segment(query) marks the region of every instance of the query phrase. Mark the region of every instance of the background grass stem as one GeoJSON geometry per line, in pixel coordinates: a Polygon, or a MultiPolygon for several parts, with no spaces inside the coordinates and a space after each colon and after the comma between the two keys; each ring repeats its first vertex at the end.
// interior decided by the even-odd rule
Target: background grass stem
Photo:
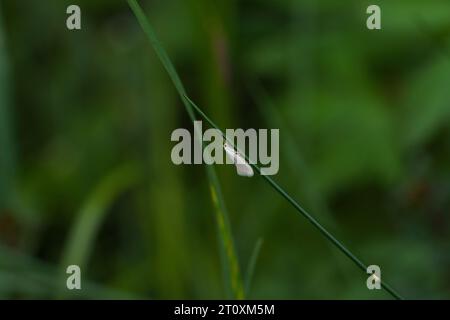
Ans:
{"type": "MultiPolygon", "coordinates": [[[[222,255],[226,261],[222,263],[222,268],[229,283],[235,299],[244,299],[244,286],[240,274],[240,270],[238,260],[234,246],[231,228],[225,203],[215,169],[211,166],[206,166],[206,170],[209,181],[212,201],[215,208],[216,213],[215,217],[222,245],[222,255]]],[[[186,92],[182,83],[173,65],[164,49],[157,38],[152,26],[151,26],[142,9],[135,0],[127,0],[140,25],[144,31],[157,55],[170,77],[183,103],[191,121],[196,121],[195,114],[187,98],[186,92]]],[[[201,141],[201,133],[196,132],[196,138],[201,141]]]]}

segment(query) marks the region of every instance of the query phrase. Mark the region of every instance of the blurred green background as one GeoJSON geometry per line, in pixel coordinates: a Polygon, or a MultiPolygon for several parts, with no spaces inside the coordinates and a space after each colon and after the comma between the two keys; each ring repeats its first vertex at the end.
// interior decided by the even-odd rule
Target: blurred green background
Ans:
{"type": "MultiPolygon", "coordinates": [[[[222,128],[280,128],[280,171],[274,178],[366,263],[380,265],[383,278],[407,298],[450,298],[450,1],[444,0],[365,1],[303,0],[157,0],[140,2],[177,69],[191,98],[222,128]],[[368,31],[366,9],[371,3],[382,6],[382,31],[368,31]]],[[[125,0],[29,1],[0,0],[0,298],[178,298],[207,299],[231,297],[229,285],[223,275],[216,222],[204,166],[175,166],[170,159],[170,133],[181,126],[192,130],[192,125],[174,88],[125,0]],[[82,291],[65,291],[65,267],[76,263],[82,267],[82,291]],[[82,31],[66,30],[67,5],[78,4],[82,11],[82,31]]],[[[259,177],[245,178],[237,176],[232,166],[217,166],[243,277],[258,238],[264,239],[247,298],[302,299],[372,299],[391,298],[382,290],[368,291],[365,276],[259,177]]]]}

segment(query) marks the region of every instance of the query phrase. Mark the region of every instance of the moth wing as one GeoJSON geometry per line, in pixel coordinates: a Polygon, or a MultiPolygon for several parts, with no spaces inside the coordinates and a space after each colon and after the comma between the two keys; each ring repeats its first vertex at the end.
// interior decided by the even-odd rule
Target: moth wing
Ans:
{"type": "Polygon", "coordinates": [[[226,156],[231,160],[233,164],[236,164],[236,155],[233,149],[227,144],[225,144],[224,147],[225,153],[226,151],[226,156]]]}
{"type": "Polygon", "coordinates": [[[249,177],[253,176],[253,170],[252,168],[240,154],[236,153],[235,155],[236,159],[236,162],[235,162],[237,170],[238,175],[242,176],[246,176],[249,177]]]}
{"type": "Polygon", "coordinates": [[[252,177],[254,173],[252,168],[249,164],[245,163],[241,163],[243,164],[236,164],[237,173],[241,176],[252,177]]]}
{"type": "Polygon", "coordinates": [[[227,157],[229,157],[232,161],[232,163],[236,165],[237,173],[241,176],[252,177],[254,173],[252,168],[241,155],[237,153],[234,149],[227,144],[225,144],[224,147],[227,157]]]}

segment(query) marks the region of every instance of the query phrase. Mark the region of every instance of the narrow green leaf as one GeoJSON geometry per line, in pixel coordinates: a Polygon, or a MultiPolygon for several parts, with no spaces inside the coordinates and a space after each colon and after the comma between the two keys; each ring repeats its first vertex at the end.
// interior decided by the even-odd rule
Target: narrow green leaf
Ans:
{"type": "Polygon", "coordinates": [[[247,269],[245,281],[245,291],[247,296],[249,296],[249,294],[251,287],[254,271],[256,266],[257,260],[259,256],[263,242],[263,238],[259,238],[256,243],[250,258],[249,263],[247,269]]]}
{"type": "MultiPolygon", "coordinates": [[[[296,209],[296,211],[309,221],[312,225],[336,247],[351,260],[366,274],[367,266],[358,258],[342,243],[336,238],[317,220],[309,213],[277,183],[269,176],[265,175],[261,175],[261,169],[255,164],[250,163],[248,156],[240,150],[237,149],[241,154],[262,177],[267,183],[296,209]]],[[[208,122],[210,126],[220,131],[224,139],[227,139],[225,134],[191,99],[185,96],[196,112],[200,114],[204,120],[208,122]]],[[[403,299],[386,281],[382,281],[381,286],[396,299],[403,299]]]]}
{"type": "Polygon", "coordinates": [[[119,194],[128,188],[137,180],[138,174],[136,167],[132,165],[127,164],[115,170],[104,178],[95,188],[77,214],[76,219],[68,238],[62,261],[62,266],[65,267],[68,265],[75,264],[81,267],[85,266],[91,250],[93,246],[93,242],[104,219],[108,209],[119,194]]]}
{"type": "MultiPolygon", "coordinates": [[[[222,268],[227,278],[230,278],[230,284],[235,299],[244,299],[244,289],[240,273],[238,260],[235,251],[231,229],[225,203],[215,169],[211,166],[206,166],[207,175],[210,183],[211,196],[216,212],[216,220],[221,240],[223,255],[226,259],[228,263],[222,262],[222,268]]],[[[187,98],[185,89],[176,71],[167,54],[157,38],[152,26],[151,26],[142,9],[135,0],[127,0],[141,27],[147,36],[152,46],[170,77],[183,103],[191,121],[195,121],[195,114],[187,98]]],[[[201,142],[201,133],[196,132],[196,136],[201,142]]]]}
{"type": "MultiPolygon", "coordinates": [[[[34,297],[43,298],[50,298],[60,289],[65,286],[65,279],[61,279],[59,270],[56,266],[49,264],[30,255],[10,248],[0,244],[0,296],[9,297],[12,295],[18,295],[22,298],[34,297]]],[[[138,299],[143,297],[113,289],[93,282],[83,278],[82,286],[83,290],[67,292],[68,296],[76,298],[103,299],[138,299]]]]}
{"type": "MultiPolygon", "coordinates": [[[[148,37],[161,61],[172,79],[191,119],[195,120],[193,109],[214,128],[220,130],[224,139],[228,140],[223,132],[187,95],[176,73],[174,68],[162,47],[156,37],[142,10],[135,0],[127,0],[138,20],[148,37]]],[[[263,179],[295,208],[297,212],[307,219],[314,227],[352,261],[365,273],[367,268],[365,264],[358,258],[344,245],[337,239],[319,222],[311,215],[293,198],[269,176],[262,175],[263,179]]],[[[380,282],[384,289],[394,297],[398,299],[403,299],[393,288],[384,281],[380,282]]],[[[255,164],[251,164],[256,171],[261,174],[260,168],[255,164]]],[[[212,184],[218,191],[217,182],[213,178],[212,184]]],[[[237,149],[243,156],[249,162],[247,155],[240,150],[237,149]]],[[[225,243],[232,237],[223,237],[225,243]]],[[[219,209],[219,214],[225,214],[225,212],[219,209]]],[[[207,170],[212,170],[212,166],[207,166],[207,170]]],[[[240,290],[234,294],[238,297],[240,290]]],[[[231,266],[230,270],[233,270],[232,262],[230,262],[231,266]]],[[[225,228],[222,232],[226,232],[225,228]]],[[[219,197],[218,192],[216,196],[219,197]]],[[[219,203],[217,200],[215,203],[219,203]]]]}

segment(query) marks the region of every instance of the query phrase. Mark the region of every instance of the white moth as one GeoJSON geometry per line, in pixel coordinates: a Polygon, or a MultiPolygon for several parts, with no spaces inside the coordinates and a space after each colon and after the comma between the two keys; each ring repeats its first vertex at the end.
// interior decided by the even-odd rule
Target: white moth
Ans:
{"type": "Polygon", "coordinates": [[[224,143],[224,149],[226,153],[227,156],[233,161],[232,163],[236,165],[237,173],[241,176],[252,177],[254,173],[252,168],[246,161],[242,156],[242,155],[235,151],[233,147],[232,147],[226,143],[224,143]]]}

